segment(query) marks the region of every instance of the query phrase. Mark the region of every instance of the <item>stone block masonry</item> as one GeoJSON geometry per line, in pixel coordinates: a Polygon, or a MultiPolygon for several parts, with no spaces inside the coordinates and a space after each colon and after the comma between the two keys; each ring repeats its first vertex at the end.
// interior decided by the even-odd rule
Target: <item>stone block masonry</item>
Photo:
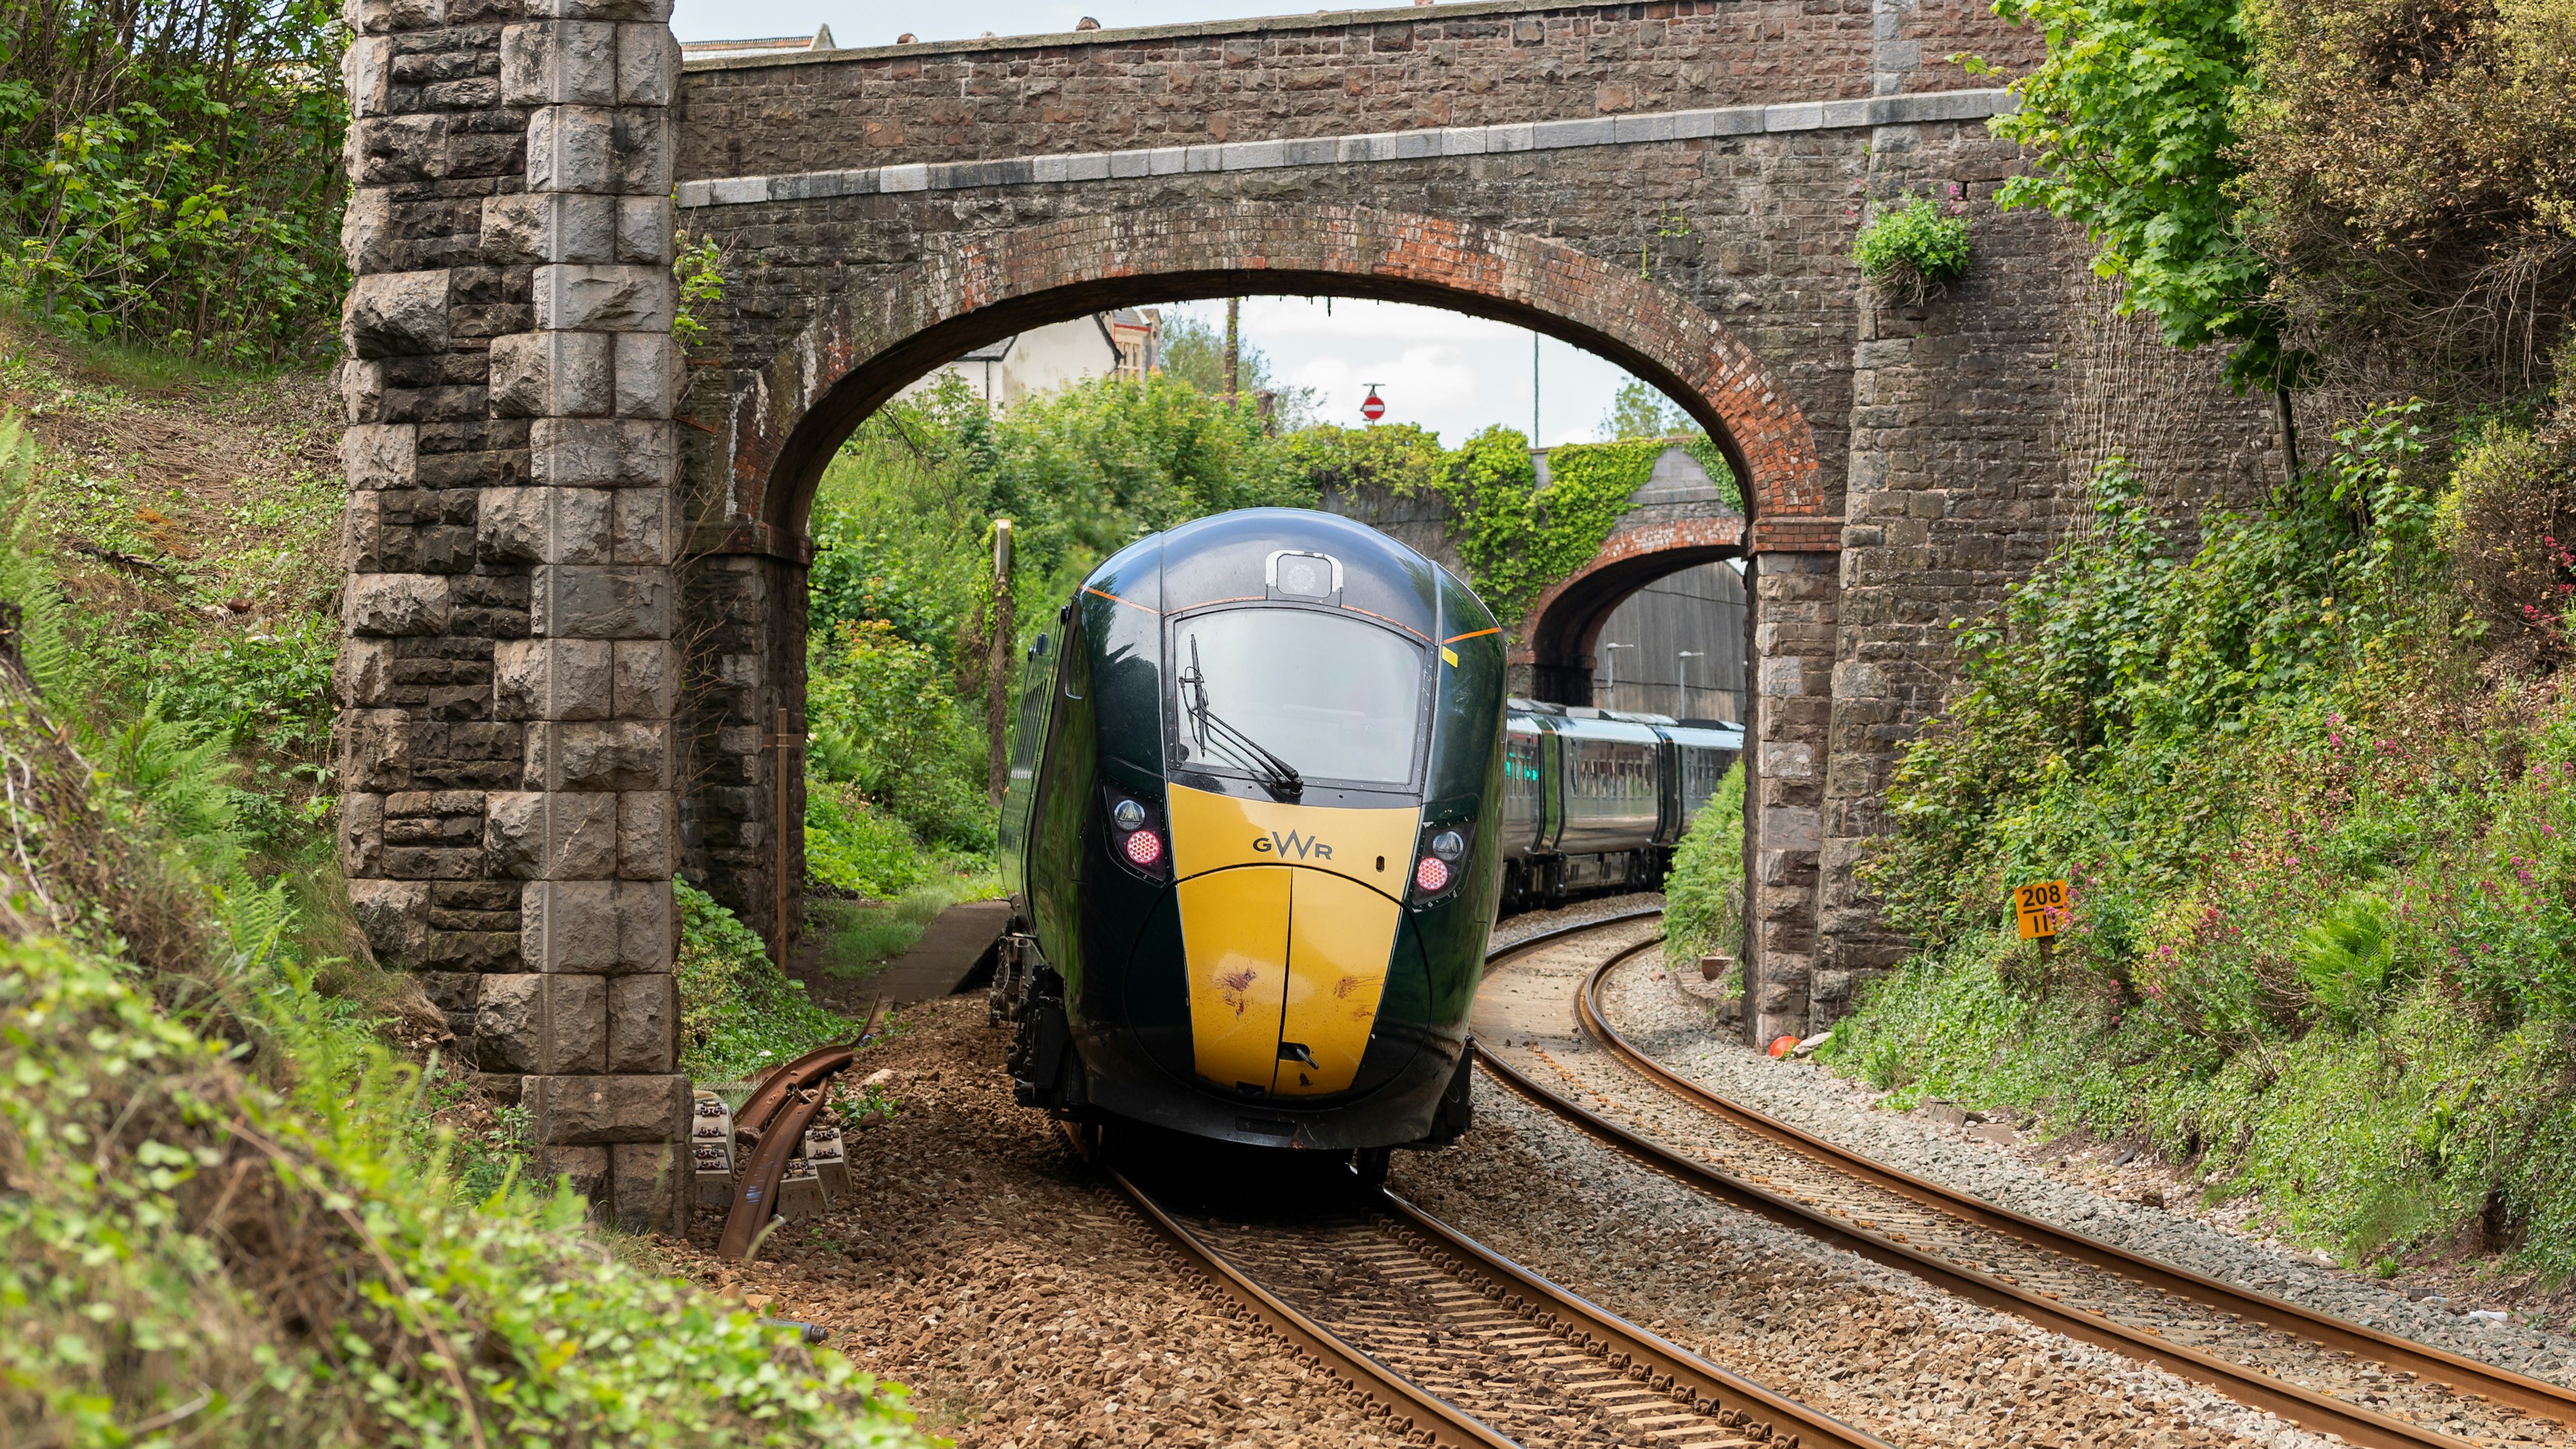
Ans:
{"type": "Polygon", "coordinates": [[[663,0],[351,0],[345,76],[355,108],[346,157],[354,188],[342,235],[355,277],[345,311],[346,631],[338,671],[342,859],[357,916],[380,960],[418,971],[485,1081],[529,1109],[544,1171],[566,1173],[621,1223],[669,1228],[681,1221],[687,1084],[677,1069],[673,879],[679,856],[674,774],[674,357],[671,193],[679,59],[663,0]]]}

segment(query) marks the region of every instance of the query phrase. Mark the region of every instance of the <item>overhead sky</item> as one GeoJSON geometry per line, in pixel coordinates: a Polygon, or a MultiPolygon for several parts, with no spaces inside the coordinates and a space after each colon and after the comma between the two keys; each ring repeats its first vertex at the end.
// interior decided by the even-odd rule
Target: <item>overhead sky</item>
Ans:
{"type": "MultiPolygon", "coordinates": [[[[1507,325],[1421,307],[1348,300],[1326,304],[1297,298],[1251,298],[1244,306],[1243,336],[1270,356],[1278,380],[1318,389],[1318,420],[1356,426],[1368,382],[1379,383],[1388,422],[1414,422],[1435,430],[1450,447],[1490,423],[1530,430],[1532,333],[1507,325]]],[[[677,0],[672,26],[682,41],[808,34],[827,23],[840,47],[882,45],[909,31],[923,41],[1068,31],[1086,15],[1111,28],[1292,13],[1299,8],[1276,0],[957,0],[941,5],[882,6],[835,0],[677,0]]],[[[1539,339],[1540,442],[1546,445],[1590,440],[1626,373],[1599,358],[1552,339],[1539,339]]],[[[1223,303],[1201,302],[1177,307],[1222,329],[1223,303]]]]}
{"type": "MultiPolygon", "coordinates": [[[[1316,420],[1357,427],[1370,382],[1387,406],[1382,422],[1422,424],[1453,448],[1482,427],[1501,422],[1526,434],[1531,430],[1532,333],[1509,325],[1430,308],[1348,299],[1326,302],[1294,297],[1251,297],[1242,306],[1241,336],[1268,356],[1275,382],[1316,389],[1316,420]]],[[[1546,446],[1590,440],[1627,373],[1609,362],[1554,339],[1539,338],[1539,440],[1546,446]]],[[[1225,303],[1216,300],[1166,307],[1165,313],[1187,313],[1222,333],[1225,303]]]]}

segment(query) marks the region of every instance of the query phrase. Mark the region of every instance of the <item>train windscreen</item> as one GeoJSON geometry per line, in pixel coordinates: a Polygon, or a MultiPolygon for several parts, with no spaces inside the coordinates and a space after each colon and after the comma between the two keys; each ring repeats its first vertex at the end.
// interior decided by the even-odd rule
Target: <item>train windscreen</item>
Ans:
{"type": "Polygon", "coordinates": [[[1228,610],[1186,619],[1174,627],[1172,676],[1178,684],[1179,750],[1194,765],[1264,773],[1263,754],[1285,763],[1299,775],[1365,784],[1404,785],[1412,779],[1424,678],[1420,648],[1383,627],[1315,610],[1271,607],[1228,610]]]}

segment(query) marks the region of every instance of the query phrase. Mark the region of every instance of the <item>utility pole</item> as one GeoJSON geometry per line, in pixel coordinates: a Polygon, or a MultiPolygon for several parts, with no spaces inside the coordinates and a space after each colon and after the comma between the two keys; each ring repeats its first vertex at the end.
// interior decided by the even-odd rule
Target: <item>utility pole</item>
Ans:
{"type": "Polygon", "coordinates": [[[1532,332],[1532,367],[1532,425],[1529,442],[1533,450],[1542,446],[1540,436],[1540,335],[1532,332]]]}
{"type": "Polygon", "coordinates": [[[1010,662],[1015,642],[1014,604],[1011,586],[1013,559],[1013,523],[1007,519],[996,519],[993,526],[993,576],[987,613],[988,636],[986,723],[988,739],[988,796],[992,808],[999,810],[1008,780],[1007,704],[1010,662]]]}
{"type": "Polygon", "coordinates": [[[1693,658],[1706,658],[1705,651],[1680,651],[1677,655],[1678,678],[1676,688],[1676,709],[1675,716],[1677,720],[1688,717],[1687,704],[1687,660],[1693,658]]]}
{"type": "Polygon", "coordinates": [[[1228,298],[1227,303],[1223,381],[1225,394],[1229,403],[1236,401],[1239,395],[1240,346],[1240,298],[1228,298]]]}

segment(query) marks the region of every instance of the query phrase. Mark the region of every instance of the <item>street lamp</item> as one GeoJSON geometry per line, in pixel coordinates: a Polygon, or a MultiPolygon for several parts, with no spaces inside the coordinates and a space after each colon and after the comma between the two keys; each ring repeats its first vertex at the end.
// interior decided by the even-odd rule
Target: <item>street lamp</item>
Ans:
{"type": "Polygon", "coordinates": [[[1636,648],[1635,644],[1607,643],[1603,647],[1608,663],[1608,681],[1606,689],[1606,708],[1616,709],[1617,703],[1615,691],[1616,679],[1616,660],[1615,651],[1636,648]]]}
{"type": "Polygon", "coordinates": [[[1687,665],[1682,662],[1692,658],[1706,658],[1706,653],[1702,651],[1680,651],[1677,656],[1677,706],[1675,716],[1677,720],[1687,717],[1687,665]]]}

